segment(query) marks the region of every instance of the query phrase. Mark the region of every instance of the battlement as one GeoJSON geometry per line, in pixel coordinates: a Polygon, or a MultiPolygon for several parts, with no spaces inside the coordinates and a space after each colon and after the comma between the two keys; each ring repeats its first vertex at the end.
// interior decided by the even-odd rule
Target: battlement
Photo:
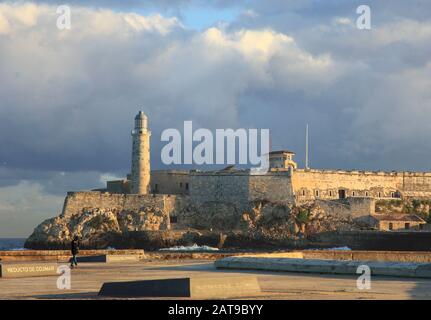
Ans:
{"type": "Polygon", "coordinates": [[[149,194],[145,195],[139,194],[119,194],[102,191],[69,191],[68,193],[67,191],[67,196],[78,198],[79,197],[89,197],[96,198],[94,197],[104,198],[102,197],[111,198],[123,199],[138,198],[144,198],[148,197],[157,198],[162,198],[168,196],[168,197],[171,195],[161,194],[149,194]]]}
{"type": "Polygon", "coordinates": [[[356,170],[352,170],[330,169],[295,169],[294,172],[304,173],[303,172],[309,173],[334,174],[358,175],[366,175],[389,176],[397,176],[418,177],[431,177],[431,172],[422,172],[400,171],[376,171],[356,170]]]}
{"type": "Polygon", "coordinates": [[[230,171],[226,170],[212,171],[200,171],[196,170],[190,171],[190,175],[193,176],[259,176],[263,177],[268,176],[288,176],[290,175],[289,171],[268,171],[267,173],[263,174],[251,174],[251,172],[248,168],[243,170],[234,170],[230,171]]]}
{"type": "Polygon", "coordinates": [[[188,170],[181,170],[175,169],[171,169],[169,170],[153,170],[152,169],[151,174],[158,174],[162,173],[167,174],[178,174],[189,175],[190,171],[188,170]]]}

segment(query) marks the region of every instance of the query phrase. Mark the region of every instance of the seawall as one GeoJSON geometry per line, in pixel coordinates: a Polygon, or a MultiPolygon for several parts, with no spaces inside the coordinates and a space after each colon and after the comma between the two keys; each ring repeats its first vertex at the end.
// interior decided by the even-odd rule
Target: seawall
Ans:
{"type": "MultiPolygon", "coordinates": [[[[292,258],[333,260],[358,261],[402,262],[427,263],[431,263],[431,252],[417,251],[391,251],[331,250],[297,250],[293,251],[281,250],[274,251],[256,250],[252,253],[250,251],[228,250],[223,250],[212,252],[195,252],[155,251],[133,250],[81,250],[79,256],[84,257],[90,256],[111,255],[126,256],[131,255],[138,256],[140,260],[154,261],[163,260],[191,260],[195,259],[214,260],[220,259],[231,256],[262,256],[276,258],[292,258]]],[[[70,260],[70,252],[67,250],[28,250],[24,251],[0,251],[0,258],[3,262],[36,261],[53,261],[62,262],[70,260]]]]}
{"type": "MultiPolygon", "coordinates": [[[[69,250],[25,250],[21,251],[0,251],[0,259],[2,262],[19,261],[49,261],[66,262],[70,260],[71,254],[69,250]]],[[[144,250],[134,249],[130,249],[126,250],[80,250],[79,256],[84,257],[88,256],[111,255],[117,255],[121,256],[126,255],[133,255],[137,256],[141,259],[145,258],[144,257],[144,250]]]]}
{"type": "Polygon", "coordinates": [[[395,232],[373,231],[340,231],[336,232],[327,232],[314,235],[309,239],[312,243],[317,244],[321,247],[339,247],[346,246],[354,250],[375,250],[382,251],[386,250],[395,251],[431,251],[431,232],[395,232]]]}

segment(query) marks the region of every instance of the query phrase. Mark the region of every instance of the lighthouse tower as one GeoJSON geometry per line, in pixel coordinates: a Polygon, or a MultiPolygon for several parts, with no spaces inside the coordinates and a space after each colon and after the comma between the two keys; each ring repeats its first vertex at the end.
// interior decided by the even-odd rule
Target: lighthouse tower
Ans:
{"type": "Polygon", "coordinates": [[[132,129],[132,138],[133,142],[132,153],[131,184],[131,193],[136,194],[148,194],[150,191],[150,139],[151,133],[148,129],[148,119],[142,110],[135,116],[135,126],[133,131],[132,129]]]}

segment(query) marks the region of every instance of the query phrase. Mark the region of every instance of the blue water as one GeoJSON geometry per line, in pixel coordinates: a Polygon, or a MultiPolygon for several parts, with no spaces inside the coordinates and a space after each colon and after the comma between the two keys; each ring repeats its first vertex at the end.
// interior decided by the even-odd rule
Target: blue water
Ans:
{"type": "Polygon", "coordinates": [[[0,251],[11,250],[24,250],[24,244],[26,239],[24,238],[0,238],[0,251]]]}

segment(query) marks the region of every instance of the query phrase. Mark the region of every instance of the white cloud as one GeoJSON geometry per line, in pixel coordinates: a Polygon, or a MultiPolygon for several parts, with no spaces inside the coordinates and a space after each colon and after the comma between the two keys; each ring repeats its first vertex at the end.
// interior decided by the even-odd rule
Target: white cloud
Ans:
{"type": "Polygon", "coordinates": [[[348,25],[352,24],[352,23],[351,19],[350,19],[346,17],[338,17],[334,18],[334,20],[335,25],[336,24],[343,25],[348,25]]]}
{"type": "Polygon", "coordinates": [[[232,33],[226,33],[217,28],[210,28],[204,32],[203,37],[208,45],[217,47],[221,49],[234,49],[242,53],[243,55],[251,60],[261,60],[266,61],[271,58],[274,54],[283,50],[283,46],[293,44],[294,40],[289,36],[269,30],[242,30],[232,33]]]}
{"type": "Polygon", "coordinates": [[[163,35],[169,33],[172,28],[177,27],[181,25],[178,20],[178,19],[174,17],[170,18],[165,18],[158,14],[147,17],[142,16],[137,14],[132,13],[124,15],[124,20],[133,28],[137,31],[145,30],[150,31],[156,31],[163,35]]]}
{"type": "Polygon", "coordinates": [[[98,35],[123,37],[142,32],[154,32],[164,35],[168,34],[173,29],[182,27],[178,19],[174,17],[166,18],[159,14],[144,16],[134,13],[115,12],[109,9],[95,9],[79,6],[70,6],[71,12],[72,28],[70,32],[59,32],[56,29],[56,23],[59,16],[56,6],[44,5],[39,5],[31,3],[23,3],[6,3],[0,4],[0,32],[5,33],[13,33],[33,31],[40,33],[50,34],[50,36],[55,36],[54,31],[57,31],[56,36],[61,37],[85,36],[98,35]]]}
{"type": "Polygon", "coordinates": [[[40,7],[36,5],[31,3],[19,4],[13,4],[7,3],[5,4],[0,4],[0,25],[6,25],[10,27],[8,31],[19,28],[26,27],[26,28],[35,26],[37,23],[38,17],[41,10],[40,8],[45,8],[44,6],[40,7]]]}
{"type": "Polygon", "coordinates": [[[106,182],[109,181],[118,180],[122,180],[126,178],[123,176],[119,176],[115,174],[111,173],[102,173],[100,176],[100,182],[104,185],[106,186],[106,182]]]}
{"type": "Polygon", "coordinates": [[[229,33],[216,28],[211,28],[204,32],[202,36],[204,40],[203,46],[208,46],[211,51],[211,57],[218,57],[218,59],[226,59],[228,52],[236,52],[242,55],[247,64],[248,68],[253,71],[248,79],[244,79],[245,82],[255,83],[258,82],[265,86],[269,84],[278,87],[288,90],[296,90],[299,88],[311,94],[322,89],[329,83],[335,80],[340,74],[341,68],[336,71],[336,64],[328,54],[324,54],[319,56],[315,56],[304,50],[299,47],[294,38],[290,36],[268,29],[260,30],[241,30],[229,33]]]}
{"type": "Polygon", "coordinates": [[[251,18],[255,18],[259,16],[258,12],[257,14],[253,9],[247,9],[242,12],[242,15],[245,17],[251,18]]]}
{"type": "Polygon", "coordinates": [[[0,35],[2,34],[6,34],[10,32],[10,25],[8,19],[3,15],[5,14],[0,13],[0,35]]]}

